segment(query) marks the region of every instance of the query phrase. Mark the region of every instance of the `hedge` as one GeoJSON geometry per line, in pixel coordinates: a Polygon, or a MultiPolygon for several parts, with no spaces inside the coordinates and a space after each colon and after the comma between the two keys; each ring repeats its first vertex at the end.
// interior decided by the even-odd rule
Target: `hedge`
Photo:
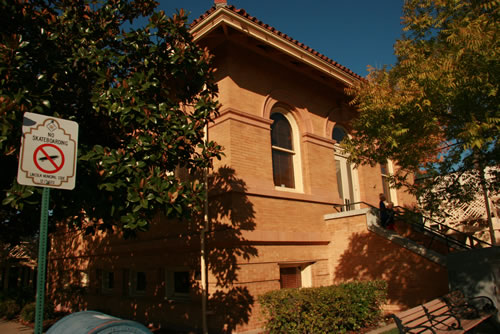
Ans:
{"type": "Polygon", "coordinates": [[[9,299],[5,299],[7,300],[0,301],[0,319],[5,318],[8,320],[10,320],[16,317],[19,313],[21,309],[21,308],[17,303],[15,300],[9,299]]]}
{"type": "Polygon", "coordinates": [[[375,324],[381,317],[381,304],[386,300],[387,282],[379,281],[357,281],[331,286],[314,288],[286,289],[271,291],[259,297],[259,301],[262,306],[267,322],[266,328],[269,334],[282,333],[292,334],[305,333],[311,334],[316,333],[345,333],[351,331],[357,331],[362,328],[375,324]]]}
{"type": "MultiPolygon", "coordinates": [[[[35,321],[36,309],[36,302],[32,302],[25,305],[22,309],[20,313],[20,319],[24,321],[30,323],[34,323],[35,321]]],[[[43,318],[44,320],[51,319],[54,315],[54,307],[49,303],[45,302],[44,305],[44,311],[43,318]]]]}

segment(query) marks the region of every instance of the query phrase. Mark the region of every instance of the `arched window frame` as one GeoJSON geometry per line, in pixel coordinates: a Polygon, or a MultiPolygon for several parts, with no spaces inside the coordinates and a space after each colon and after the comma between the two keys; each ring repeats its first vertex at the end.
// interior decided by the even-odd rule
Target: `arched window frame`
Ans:
{"type": "MultiPolygon", "coordinates": [[[[333,135],[336,129],[338,129],[342,131],[343,131],[344,135],[344,137],[342,139],[346,137],[347,135],[348,137],[348,133],[347,131],[343,126],[339,125],[335,125],[332,130],[332,139],[334,139],[335,140],[333,137],[333,135]]],[[[340,141],[338,141],[336,140],[336,145],[340,145],[340,141]]]]}
{"type": "MultiPolygon", "coordinates": [[[[276,113],[278,113],[284,116],[288,122],[291,128],[292,142],[292,150],[287,150],[279,147],[271,146],[271,150],[277,150],[287,152],[292,154],[293,175],[294,181],[294,188],[285,187],[277,185],[274,186],[276,190],[296,192],[303,192],[302,171],[301,158],[301,154],[300,131],[297,123],[292,113],[289,109],[282,106],[274,106],[271,111],[270,116],[276,113]]],[[[274,176],[274,169],[273,174],[274,176]]]]}

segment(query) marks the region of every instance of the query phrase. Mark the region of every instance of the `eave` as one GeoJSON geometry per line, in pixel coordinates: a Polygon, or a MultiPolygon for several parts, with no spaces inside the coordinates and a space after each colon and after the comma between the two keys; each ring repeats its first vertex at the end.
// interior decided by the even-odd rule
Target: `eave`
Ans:
{"type": "Polygon", "coordinates": [[[236,10],[233,6],[225,7],[213,8],[208,11],[198,19],[194,21],[190,28],[195,42],[201,40],[220,27],[227,33],[229,27],[241,32],[265,45],[273,48],[308,66],[317,70],[327,76],[331,77],[347,86],[350,86],[357,81],[364,79],[348,69],[316,51],[295,40],[283,33],[261,22],[247,14],[244,10],[236,10]]]}

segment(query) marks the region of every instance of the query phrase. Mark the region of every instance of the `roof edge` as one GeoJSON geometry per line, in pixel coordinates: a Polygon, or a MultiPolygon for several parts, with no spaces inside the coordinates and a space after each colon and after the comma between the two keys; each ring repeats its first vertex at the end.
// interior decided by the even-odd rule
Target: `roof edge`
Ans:
{"type": "Polygon", "coordinates": [[[364,80],[364,78],[324,55],[270,26],[251,16],[243,9],[236,9],[233,5],[225,7],[213,7],[208,10],[197,19],[193,21],[190,27],[191,32],[195,41],[200,40],[201,38],[221,25],[227,25],[248,35],[274,47],[304,63],[348,85],[352,85],[355,81],[364,80]]]}

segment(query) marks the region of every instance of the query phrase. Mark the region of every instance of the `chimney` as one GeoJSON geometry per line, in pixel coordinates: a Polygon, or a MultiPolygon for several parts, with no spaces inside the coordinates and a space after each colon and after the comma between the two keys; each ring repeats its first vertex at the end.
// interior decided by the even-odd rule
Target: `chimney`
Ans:
{"type": "Polygon", "coordinates": [[[214,5],[217,7],[215,8],[223,7],[227,7],[227,0],[214,0],[214,5]]]}

